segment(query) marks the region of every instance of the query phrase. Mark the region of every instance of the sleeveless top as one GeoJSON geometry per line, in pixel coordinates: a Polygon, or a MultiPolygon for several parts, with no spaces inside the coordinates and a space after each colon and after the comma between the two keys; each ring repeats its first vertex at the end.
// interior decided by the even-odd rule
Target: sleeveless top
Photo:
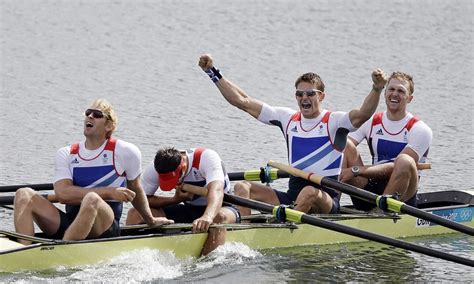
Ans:
{"type": "Polygon", "coordinates": [[[339,134],[339,129],[336,133],[336,137],[331,137],[329,133],[329,119],[331,112],[327,111],[324,115],[319,123],[307,130],[302,128],[301,121],[301,112],[296,112],[289,121],[284,132],[287,143],[289,162],[293,167],[322,176],[336,176],[340,174],[345,143],[341,146],[337,146],[332,139],[337,139],[338,135],[343,137],[345,142],[347,132],[339,134]]]}
{"type": "MultiPolygon", "coordinates": [[[[73,180],[74,185],[86,188],[105,187],[109,186],[116,187],[126,187],[126,178],[124,173],[118,173],[115,167],[114,160],[114,153],[117,140],[111,137],[107,142],[104,148],[96,157],[89,159],[82,158],[79,153],[79,143],[71,145],[70,154],[70,161],[69,165],[73,180]]],[[[119,222],[122,212],[123,207],[122,202],[111,201],[106,203],[108,203],[114,211],[114,216],[116,221],[119,222]]],[[[77,215],[80,207],[79,205],[66,205],[66,213],[77,215]]]]}
{"type": "MultiPolygon", "coordinates": [[[[392,133],[385,129],[382,120],[383,112],[374,114],[368,139],[368,144],[372,159],[372,164],[380,164],[394,161],[394,160],[405,147],[408,143],[408,135],[413,126],[420,120],[414,116],[397,132],[392,132],[392,133]]],[[[425,162],[429,151],[429,147],[421,157],[419,162],[425,162]]]]}
{"type": "MultiPolygon", "coordinates": [[[[204,177],[205,173],[200,169],[201,163],[201,155],[208,149],[201,147],[197,148],[191,149],[186,150],[186,154],[188,159],[188,168],[184,178],[183,179],[183,183],[204,187],[207,183],[207,181],[204,177]]],[[[194,195],[193,199],[184,202],[190,205],[197,206],[207,206],[207,198],[199,195],[194,195]]],[[[230,181],[224,166],[223,162],[221,160],[221,164],[224,177],[224,192],[229,193],[231,189],[230,185],[230,181]]]]}

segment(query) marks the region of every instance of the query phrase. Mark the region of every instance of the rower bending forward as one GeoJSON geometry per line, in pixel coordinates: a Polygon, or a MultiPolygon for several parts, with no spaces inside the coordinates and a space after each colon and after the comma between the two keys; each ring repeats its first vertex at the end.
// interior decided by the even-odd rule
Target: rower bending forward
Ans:
{"type": "MultiPolygon", "coordinates": [[[[148,200],[154,216],[165,216],[179,223],[192,223],[194,232],[210,232],[202,251],[202,255],[206,255],[220,245],[225,244],[225,229],[209,228],[212,223],[240,223],[240,212],[230,204],[223,203],[224,192],[230,192],[230,182],[222,161],[217,153],[211,149],[197,148],[181,151],[174,148],[163,148],[158,151],[153,162],[146,167],[142,175],[141,183],[148,196],[148,200]],[[205,186],[208,190],[207,198],[191,194],[182,190],[182,182],[198,186],[205,186]],[[176,190],[174,196],[170,197],[154,195],[159,187],[164,191],[176,190]]],[[[142,218],[137,214],[136,210],[131,209],[128,213],[127,224],[137,224],[143,222],[142,218]]]]}

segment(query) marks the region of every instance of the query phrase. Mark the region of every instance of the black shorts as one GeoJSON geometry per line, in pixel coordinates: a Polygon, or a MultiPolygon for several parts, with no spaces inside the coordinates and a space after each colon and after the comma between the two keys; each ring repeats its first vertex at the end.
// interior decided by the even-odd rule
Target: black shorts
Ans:
{"type": "MultiPolygon", "coordinates": [[[[58,210],[60,214],[60,224],[58,229],[56,233],[50,237],[54,239],[62,239],[64,236],[65,232],[72,223],[77,215],[73,214],[68,214],[58,209],[58,210]]],[[[120,228],[119,223],[115,218],[111,226],[103,233],[98,237],[96,238],[107,238],[120,236],[120,228]]],[[[90,238],[85,238],[88,239],[90,238]]]]}
{"type": "MultiPolygon", "coordinates": [[[[195,220],[201,217],[205,213],[206,206],[198,206],[192,205],[185,203],[176,204],[170,205],[163,207],[163,209],[168,219],[174,220],[175,223],[191,223],[195,220]]],[[[240,223],[240,211],[236,207],[229,203],[224,202],[222,207],[231,210],[235,214],[236,218],[236,223],[240,223]]]]}
{"type": "MultiPolygon", "coordinates": [[[[388,182],[388,180],[379,180],[369,179],[368,183],[367,184],[364,188],[364,190],[371,192],[378,195],[383,195],[386,186],[388,182]]],[[[375,203],[368,202],[351,196],[351,199],[353,204],[356,209],[365,211],[369,211],[377,206],[376,205],[375,203]]],[[[417,207],[417,194],[415,194],[415,195],[405,202],[404,203],[411,206],[416,207],[417,207]]]]}
{"type": "MultiPolygon", "coordinates": [[[[340,206],[339,201],[339,197],[337,192],[331,189],[323,188],[319,185],[311,182],[307,180],[297,177],[290,176],[289,184],[289,188],[287,192],[277,191],[279,190],[274,190],[279,200],[280,204],[289,205],[293,204],[296,199],[298,195],[304,187],[308,186],[312,186],[316,188],[320,189],[330,195],[332,199],[332,206],[331,210],[328,214],[335,214],[339,213],[340,206]]],[[[337,177],[334,178],[337,179],[337,177]]]]}

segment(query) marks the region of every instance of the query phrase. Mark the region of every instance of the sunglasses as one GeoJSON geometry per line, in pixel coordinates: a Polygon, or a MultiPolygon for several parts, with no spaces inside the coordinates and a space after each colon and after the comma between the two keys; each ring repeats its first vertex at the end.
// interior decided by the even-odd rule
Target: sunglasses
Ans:
{"type": "Polygon", "coordinates": [[[295,95],[300,98],[304,96],[305,95],[309,97],[311,97],[315,96],[318,92],[321,93],[322,93],[322,91],[314,89],[310,90],[305,90],[307,91],[300,90],[296,90],[295,95]]]}
{"type": "Polygon", "coordinates": [[[108,118],[108,116],[101,111],[100,110],[92,109],[87,109],[85,112],[85,116],[87,117],[91,115],[92,113],[92,117],[98,119],[104,118],[104,117],[108,118]]]}

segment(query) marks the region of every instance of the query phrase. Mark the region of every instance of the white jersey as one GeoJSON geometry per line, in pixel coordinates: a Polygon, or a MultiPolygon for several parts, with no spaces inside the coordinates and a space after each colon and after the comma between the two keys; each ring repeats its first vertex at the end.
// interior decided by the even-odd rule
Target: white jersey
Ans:
{"type": "Polygon", "coordinates": [[[372,157],[372,164],[380,164],[394,161],[394,160],[405,147],[409,147],[418,154],[418,162],[425,162],[427,157],[432,140],[432,129],[422,121],[418,119],[409,113],[402,119],[398,121],[392,121],[388,119],[386,112],[380,112],[375,114],[356,131],[348,135],[358,143],[365,139],[367,140],[372,157]]]}
{"type": "MultiPolygon", "coordinates": [[[[224,182],[224,193],[230,193],[230,181],[222,161],[217,153],[210,149],[200,148],[186,149],[186,153],[189,163],[183,182],[199,186],[205,186],[214,181],[220,181],[224,182]]],[[[147,196],[153,196],[159,187],[159,181],[158,174],[154,167],[154,163],[152,160],[145,168],[141,178],[141,184],[147,196]]],[[[205,206],[207,203],[207,198],[198,196],[196,194],[195,199],[185,202],[189,204],[197,206],[205,206]]]]}
{"type": "MultiPolygon", "coordinates": [[[[55,167],[54,182],[65,179],[72,180],[73,184],[85,188],[110,187],[126,187],[126,180],[133,180],[138,177],[141,171],[141,154],[139,150],[135,145],[123,141],[110,138],[101,145],[98,149],[92,150],[86,149],[84,142],[75,144],[59,149],[56,154],[55,161],[55,167]]],[[[120,219],[122,208],[122,202],[109,202],[115,214],[117,221],[120,219]]],[[[77,215],[78,206],[66,205],[66,212],[77,215]]]]}
{"type": "Polygon", "coordinates": [[[350,121],[348,113],[344,112],[330,112],[324,109],[317,118],[311,119],[304,118],[299,111],[281,107],[272,107],[264,103],[258,120],[266,124],[278,126],[282,132],[287,142],[288,159],[291,166],[299,169],[317,174],[321,176],[336,176],[340,174],[343,157],[343,150],[345,146],[348,132],[356,129],[350,121]]]}

